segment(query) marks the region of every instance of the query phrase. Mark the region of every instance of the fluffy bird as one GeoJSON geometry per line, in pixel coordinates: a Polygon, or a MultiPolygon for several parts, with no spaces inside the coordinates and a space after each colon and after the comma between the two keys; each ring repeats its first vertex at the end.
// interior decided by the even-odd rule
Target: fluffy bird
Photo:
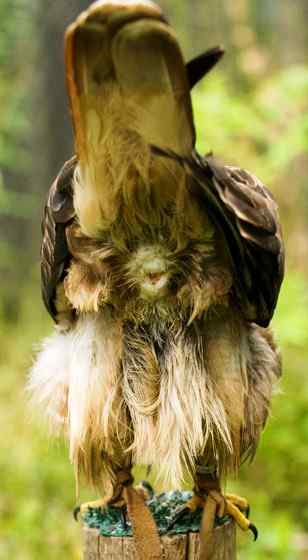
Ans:
{"type": "Polygon", "coordinates": [[[269,412],[273,386],[280,373],[280,359],[269,325],[276,305],[284,269],[284,252],[276,202],[260,181],[245,170],[220,164],[212,156],[202,157],[195,150],[195,134],[190,89],[218,62],[223,50],[215,48],[185,65],[176,36],[158,6],[147,0],[103,0],[95,3],[72,24],[66,34],[67,81],[75,134],[77,155],[66,163],[50,189],[42,225],[42,293],[47,309],[57,324],[53,335],[44,341],[31,373],[30,386],[56,431],[63,429],[69,440],[71,458],[78,479],[82,475],[105,496],[97,505],[120,502],[125,488],[132,485],[131,467],[135,464],[151,465],[167,484],[178,487],[188,475],[194,480],[195,497],[188,505],[191,509],[211,499],[220,515],[228,511],[244,529],[254,528],[240,511],[246,502],[235,496],[222,496],[221,481],[238,470],[243,461],[253,457],[269,412]]]}

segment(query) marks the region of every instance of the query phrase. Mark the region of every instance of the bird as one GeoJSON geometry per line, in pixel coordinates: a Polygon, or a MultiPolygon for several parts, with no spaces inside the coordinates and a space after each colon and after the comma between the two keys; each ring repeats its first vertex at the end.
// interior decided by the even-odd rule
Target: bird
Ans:
{"type": "Polygon", "coordinates": [[[148,0],[99,0],[82,13],[66,32],[66,75],[77,154],[65,164],[49,190],[42,223],[41,275],[43,301],[55,324],[54,334],[44,340],[31,370],[29,385],[37,403],[42,406],[54,430],[68,435],[71,459],[78,483],[82,476],[100,492],[102,499],[80,506],[83,513],[92,506],[121,505],[135,499],[131,469],[136,464],[152,466],[163,483],[179,488],[188,477],[193,481],[194,494],[186,509],[201,507],[218,515],[231,514],[243,530],[257,530],[245,515],[246,499],[223,493],[223,482],[254,456],[269,413],[274,386],[281,375],[281,358],[270,326],[284,274],[284,248],[277,203],[262,182],[247,170],[222,163],[211,154],[203,156],[197,152],[191,90],[221,59],[224,49],[216,46],[186,64],[175,33],[159,6],[148,0]]]}

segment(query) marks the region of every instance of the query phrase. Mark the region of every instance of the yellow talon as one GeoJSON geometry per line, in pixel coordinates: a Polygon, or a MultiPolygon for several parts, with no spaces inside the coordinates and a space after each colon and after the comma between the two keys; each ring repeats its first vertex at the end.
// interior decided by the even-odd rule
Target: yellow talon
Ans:
{"type": "Polygon", "coordinates": [[[202,510],[205,506],[206,501],[206,497],[196,494],[194,494],[191,499],[186,502],[186,504],[178,509],[174,517],[167,527],[167,530],[170,531],[174,526],[182,517],[188,513],[194,513],[197,509],[202,508],[202,510]]]}
{"type": "Polygon", "coordinates": [[[226,513],[230,515],[235,521],[240,528],[245,531],[249,530],[250,523],[249,521],[239,509],[233,503],[228,500],[226,500],[226,513]]]}
{"type": "Polygon", "coordinates": [[[108,499],[107,498],[104,498],[94,501],[87,502],[81,505],[80,508],[80,513],[83,514],[87,512],[90,508],[95,509],[100,509],[98,508],[104,509],[106,508],[108,503],[108,499]]]}
{"type": "Polygon", "coordinates": [[[247,500],[246,499],[236,495],[228,493],[225,497],[226,497],[226,499],[239,508],[244,511],[249,510],[249,504],[247,500]]]}
{"type": "Polygon", "coordinates": [[[74,511],[74,517],[77,522],[78,518],[79,514],[83,515],[87,513],[91,508],[95,509],[99,509],[99,508],[103,509],[106,508],[110,499],[105,497],[105,498],[100,499],[95,501],[88,502],[81,504],[81,506],[76,507],[74,511]]]}
{"type": "Polygon", "coordinates": [[[246,510],[250,508],[246,500],[242,498],[236,497],[231,501],[229,497],[226,500],[226,513],[230,515],[241,529],[244,531],[250,530],[253,534],[255,541],[258,537],[258,533],[257,529],[242,512],[239,508],[246,510]]]}
{"type": "Polygon", "coordinates": [[[204,531],[209,534],[214,528],[215,515],[222,518],[224,515],[228,515],[233,518],[236,524],[244,531],[251,530],[254,536],[254,540],[256,540],[258,536],[258,532],[256,528],[241,510],[249,510],[249,505],[246,499],[240,497],[232,494],[228,494],[224,496],[217,490],[212,490],[208,493],[205,505],[204,526],[204,531]]]}
{"type": "Polygon", "coordinates": [[[171,530],[179,519],[188,512],[194,513],[197,509],[202,508],[204,509],[201,531],[203,534],[203,545],[206,545],[207,540],[214,529],[215,521],[216,516],[221,518],[228,514],[243,531],[251,530],[256,541],[258,534],[257,529],[249,520],[241,510],[245,511],[249,511],[249,505],[246,499],[233,494],[229,494],[223,495],[218,488],[212,489],[202,495],[198,493],[193,495],[193,497],[178,511],[168,527],[168,530],[171,530]]]}
{"type": "Polygon", "coordinates": [[[124,500],[121,496],[113,497],[107,496],[103,498],[95,501],[93,501],[84,503],[80,506],[76,507],[74,511],[74,517],[77,522],[78,516],[86,514],[90,509],[106,509],[110,505],[115,507],[122,508],[125,504],[124,500]]]}
{"type": "Polygon", "coordinates": [[[206,498],[198,495],[194,494],[192,498],[186,503],[186,508],[187,508],[193,513],[199,509],[199,508],[203,508],[205,503],[206,498]]]}

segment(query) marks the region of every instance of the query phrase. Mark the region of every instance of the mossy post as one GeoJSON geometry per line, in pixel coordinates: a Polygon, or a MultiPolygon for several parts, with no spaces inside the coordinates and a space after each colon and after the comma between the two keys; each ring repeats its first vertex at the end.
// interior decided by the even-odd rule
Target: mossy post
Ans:
{"type": "MultiPolygon", "coordinates": [[[[190,492],[172,492],[153,496],[146,502],[151,512],[160,535],[161,551],[161,559],[166,560],[200,560],[200,545],[199,530],[201,522],[202,511],[198,510],[194,513],[186,513],[180,517],[175,514],[183,508],[192,495],[190,492]]],[[[91,510],[84,519],[83,533],[84,543],[83,560],[149,560],[146,558],[139,558],[132,533],[132,527],[128,518],[123,523],[123,516],[117,508],[110,507],[107,511],[91,510]]],[[[206,554],[207,560],[236,560],[236,530],[234,522],[227,516],[221,519],[217,519],[210,546],[206,554]]]]}

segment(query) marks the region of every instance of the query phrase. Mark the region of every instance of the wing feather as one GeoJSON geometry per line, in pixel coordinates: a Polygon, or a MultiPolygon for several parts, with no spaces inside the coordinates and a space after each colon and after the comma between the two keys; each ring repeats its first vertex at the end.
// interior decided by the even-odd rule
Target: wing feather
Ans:
{"type": "Polygon", "coordinates": [[[74,220],[75,213],[73,204],[72,183],[73,174],[77,163],[77,158],[73,156],[63,167],[51,187],[49,191],[43,215],[42,226],[41,265],[41,284],[43,301],[48,311],[54,320],[56,320],[55,295],[56,289],[58,284],[64,276],[65,270],[69,263],[70,257],[66,239],[66,227],[74,220]]]}
{"type": "Polygon", "coordinates": [[[284,247],[276,202],[270,193],[256,177],[241,169],[225,166],[216,162],[212,157],[202,158],[194,153],[191,158],[186,158],[165,150],[152,146],[153,153],[160,156],[176,159],[186,170],[191,179],[190,184],[191,191],[206,208],[215,225],[221,230],[233,270],[235,295],[246,319],[263,327],[268,326],[275,309],[284,273],[284,247]]]}
{"type": "Polygon", "coordinates": [[[210,49],[188,62],[186,66],[190,88],[191,89],[207,74],[211,71],[213,67],[217,64],[224,54],[224,50],[222,46],[217,46],[210,49]]]}

